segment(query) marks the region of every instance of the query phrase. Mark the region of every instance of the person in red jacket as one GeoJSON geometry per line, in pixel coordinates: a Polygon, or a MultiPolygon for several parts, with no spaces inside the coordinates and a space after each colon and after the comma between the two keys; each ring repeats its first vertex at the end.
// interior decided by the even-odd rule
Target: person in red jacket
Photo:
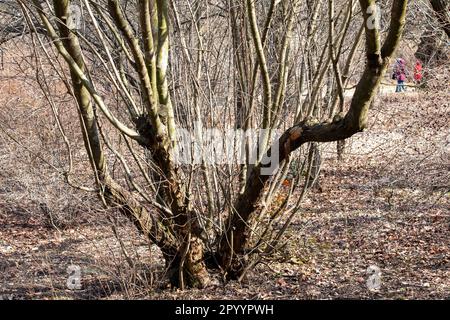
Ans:
{"type": "Polygon", "coordinates": [[[416,63],[414,70],[414,79],[416,84],[420,84],[422,80],[423,76],[423,68],[422,63],[419,59],[416,63]]]}

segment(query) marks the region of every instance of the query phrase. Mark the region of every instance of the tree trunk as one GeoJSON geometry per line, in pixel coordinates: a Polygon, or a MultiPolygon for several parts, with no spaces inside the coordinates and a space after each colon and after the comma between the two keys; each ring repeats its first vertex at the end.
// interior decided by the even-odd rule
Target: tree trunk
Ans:
{"type": "Polygon", "coordinates": [[[176,255],[167,257],[166,258],[167,275],[172,286],[179,288],[183,290],[187,287],[192,288],[206,288],[210,283],[210,276],[206,267],[202,241],[196,237],[188,237],[187,241],[180,248],[176,255]]]}

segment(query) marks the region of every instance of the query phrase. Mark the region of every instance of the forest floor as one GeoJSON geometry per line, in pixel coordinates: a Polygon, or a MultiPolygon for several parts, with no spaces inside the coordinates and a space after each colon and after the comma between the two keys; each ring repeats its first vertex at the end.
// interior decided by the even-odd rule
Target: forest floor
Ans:
{"type": "MultiPolygon", "coordinates": [[[[287,233],[288,245],[270,259],[257,266],[243,283],[231,282],[214,286],[204,290],[171,291],[159,277],[163,263],[156,249],[139,236],[129,224],[120,222],[119,234],[127,239],[123,244],[133,260],[129,266],[118,249],[120,244],[109,227],[97,216],[89,216],[66,228],[58,230],[41,221],[38,214],[22,208],[20,197],[14,203],[6,197],[9,190],[2,183],[8,179],[0,175],[0,272],[0,299],[111,299],[134,298],[167,299],[318,299],[348,298],[427,299],[450,299],[450,93],[414,93],[410,92],[405,94],[384,94],[370,111],[370,122],[368,130],[348,140],[345,160],[338,162],[334,151],[335,144],[322,144],[324,160],[320,180],[320,188],[311,192],[287,233]],[[380,269],[380,286],[378,290],[369,290],[367,284],[369,267],[380,269]],[[80,272],[80,290],[69,290],[67,284],[78,284],[70,281],[80,272]]],[[[4,165],[5,157],[0,157],[0,168],[4,165]]]]}

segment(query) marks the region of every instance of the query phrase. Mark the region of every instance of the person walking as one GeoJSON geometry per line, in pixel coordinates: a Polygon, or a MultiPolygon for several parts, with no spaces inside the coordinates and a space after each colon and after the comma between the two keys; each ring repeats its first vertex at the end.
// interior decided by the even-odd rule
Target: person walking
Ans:
{"type": "Polygon", "coordinates": [[[405,62],[402,58],[398,58],[394,67],[393,76],[397,82],[396,91],[394,92],[398,93],[406,91],[405,83],[406,79],[406,71],[405,62]]]}

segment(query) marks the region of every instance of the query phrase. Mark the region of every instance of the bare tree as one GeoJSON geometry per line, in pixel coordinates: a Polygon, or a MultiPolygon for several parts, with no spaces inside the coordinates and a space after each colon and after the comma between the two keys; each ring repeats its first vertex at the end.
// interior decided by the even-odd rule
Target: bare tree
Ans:
{"type": "MultiPolygon", "coordinates": [[[[289,225],[309,187],[318,143],[343,140],[365,129],[370,105],[401,38],[405,22],[407,0],[392,0],[389,27],[385,33],[377,22],[379,11],[375,0],[359,0],[359,9],[356,1],[242,1],[191,1],[145,0],[129,1],[109,0],[53,1],[53,6],[49,2],[16,0],[31,32],[43,27],[50,42],[32,32],[30,43],[41,46],[40,53],[49,59],[72,95],[80,117],[80,127],[100,199],[108,207],[115,207],[132,221],[141,232],[160,248],[166,261],[167,274],[174,286],[206,287],[211,281],[211,269],[219,269],[227,279],[240,279],[257,263],[280,246],[284,232],[289,225]],[[182,127],[196,136],[195,146],[209,139],[198,129],[200,124],[209,128],[228,129],[264,128],[257,144],[249,138],[242,144],[233,144],[233,153],[244,149],[244,163],[211,162],[207,154],[184,164],[176,159],[182,127]],[[293,172],[294,177],[286,198],[279,205],[273,201],[287,175],[293,172]],[[363,72],[352,73],[358,53],[364,57],[363,72]],[[345,85],[355,83],[355,92],[349,102],[344,96],[345,85]],[[82,16],[80,24],[72,25],[75,4],[82,16]],[[117,159],[123,167],[112,175],[110,160],[117,159]],[[66,78],[67,69],[51,53],[55,49],[68,68],[70,76],[66,78]],[[281,128],[283,133],[274,139],[272,133],[281,128]],[[360,40],[364,35],[366,44],[361,51],[360,40]]],[[[214,146],[207,151],[214,154],[222,144],[208,142],[214,146]]]]}

